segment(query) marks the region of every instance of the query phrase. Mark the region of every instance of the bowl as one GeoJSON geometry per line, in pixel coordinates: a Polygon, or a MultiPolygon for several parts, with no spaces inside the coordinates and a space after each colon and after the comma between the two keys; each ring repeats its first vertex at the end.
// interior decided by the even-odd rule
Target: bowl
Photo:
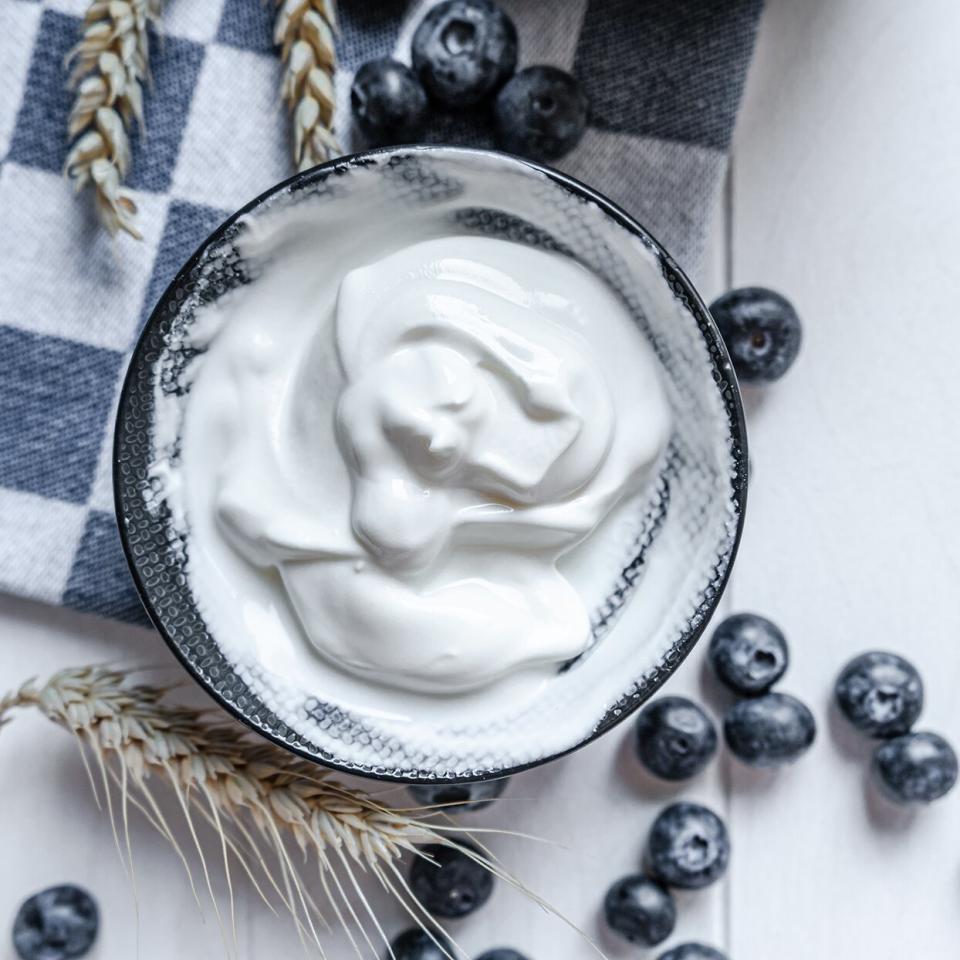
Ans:
{"type": "Polygon", "coordinates": [[[727,352],[707,309],[682,271],[650,233],[600,194],[557,171],[491,151],[444,147],[401,147],[345,157],[299,174],[261,195],[217,228],[183,266],[154,309],[133,353],[119,402],[114,451],[114,486],[121,540],[141,599],[157,629],[191,675],[215,700],[258,733],[296,754],[351,773],[398,781],[467,781],[504,776],[563,755],[607,732],[648,699],[691,651],[718,603],[733,563],[742,529],[747,479],[745,430],[740,396],[727,352]],[[621,526],[603,599],[591,612],[591,641],[586,653],[565,664],[530,696],[485,698],[483,693],[453,698],[424,695],[397,708],[389,691],[369,682],[343,687],[338,669],[319,660],[301,675],[266,660],[234,636],[212,630],[190,580],[190,521],[171,509],[160,488],[158,463],[177,461],[179,439],[161,410],[189,405],[189,388],[179,376],[198,352],[183,341],[199,309],[255,279],[257,266],[244,259],[242,237],[259,219],[289,205],[310,204],[316,216],[347,224],[359,197],[389,225],[401,219],[443,224],[449,232],[500,237],[571,256],[607,281],[655,350],[673,416],[672,434],[647,492],[634,502],[621,526]]]}

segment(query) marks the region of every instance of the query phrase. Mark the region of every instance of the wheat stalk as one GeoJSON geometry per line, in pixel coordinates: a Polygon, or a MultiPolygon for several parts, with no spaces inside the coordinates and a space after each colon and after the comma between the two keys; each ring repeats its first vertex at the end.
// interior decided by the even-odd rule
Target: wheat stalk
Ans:
{"type": "Polygon", "coordinates": [[[128,132],[135,122],[143,130],[143,84],[148,74],[149,51],[148,24],[159,22],[163,0],[93,0],[84,18],[81,39],[66,56],[65,65],[72,65],[69,83],[77,92],[68,123],[68,138],[73,141],[63,169],[77,191],[92,183],[95,193],[95,204],[100,220],[113,237],[121,230],[138,239],[142,238],[135,225],[136,207],[130,193],[120,185],[129,168],[131,155],[128,132]]]}
{"type": "Polygon", "coordinates": [[[304,170],[332,158],[341,152],[331,127],[335,104],[334,77],[336,65],[335,41],[336,21],[334,0],[278,0],[279,5],[274,34],[274,43],[281,48],[281,56],[284,66],[281,95],[292,114],[293,160],[297,170],[304,170]]]}
{"type": "Polygon", "coordinates": [[[458,847],[499,878],[523,891],[542,907],[553,910],[506,871],[486,847],[478,854],[456,841],[458,831],[476,840],[477,829],[460,831],[448,818],[436,823],[437,810],[390,809],[368,794],[345,786],[324,769],[248,734],[240,725],[214,714],[167,702],[171,689],[133,682],[130,672],[95,665],[61,670],[40,687],[32,680],[0,699],[0,727],[7,723],[14,708],[36,708],[78,739],[96,798],[107,806],[118,851],[132,881],[134,871],[127,809],[133,805],[169,841],[184,865],[196,899],[200,902],[190,861],[156,799],[151,782],[153,775],[171,785],[229,951],[227,924],[213,895],[212,876],[195,828],[196,815],[212,826],[219,838],[222,868],[230,896],[230,926],[234,945],[232,866],[238,866],[273,912],[278,899],[304,941],[310,940],[324,956],[318,927],[329,926],[301,871],[309,858],[314,861],[324,902],[345,930],[358,957],[378,955],[368,925],[379,940],[388,940],[360,885],[359,874],[370,874],[401,903],[408,915],[433,937],[444,932],[415,898],[397,864],[404,852],[423,857],[420,844],[437,843],[458,847]],[[359,897],[361,917],[348,894],[359,897]]]}

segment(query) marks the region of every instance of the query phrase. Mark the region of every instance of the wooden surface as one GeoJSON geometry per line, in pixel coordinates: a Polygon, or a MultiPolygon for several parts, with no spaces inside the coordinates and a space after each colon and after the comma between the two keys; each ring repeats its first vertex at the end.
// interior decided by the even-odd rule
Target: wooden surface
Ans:
{"type": "Polygon", "coordinates": [[[813,755],[777,777],[733,774],[729,816],[737,850],[729,886],[732,959],[839,957],[880,959],[960,956],[960,792],[913,816],[894,815],[863,790],[866,753],[827,713],[830,679],[847,656],[866,648],[894,648],[912,657],[927,683],[927,706],[920,723],[960,742],[960,606],[956,603],[960,566],[960,421],[956,413],[960,400],[960,326],[955,317],[960,237],[960,186],[958,182],[960,70],[954,43],[960,34],[960,6],[953,2],[776,0],[767,11],[733,153],[731,250],[734,283],[763,282],[791,294],[806,322],[807,342],[790,377],[761,397],[750,397],[749,421],[753,475],[744,541],[728,600],[736,607],[760,606],[782,624],[793,644],[794,664],[783,685],[814,705],[822,730],[813,755]]]}
{"type": "MultiPolygon", "coordinates": [[[[911,655],[925,676],[929,702],[922,723],[960,742],[960,607],[955,600],[960,579],[960,379],[960,324],[954,315],[960,247],[959,123],[960,73],[956,52],[960,7],[954,0],[769,0],[736,139],[726,208],[718,219],[705,297],[733,283],[767,283],[793,297],[806,323],[806,343],[796,367],[780,385],[748,397],[753,478],[744,544],[723,609],[756,609],[781,622],[792,644],[794,661],[783,687],[810,702],[821,730],[813,752],[791,769],[756,775],[724,759],[682,793],[711,804],[728,818],[735,848],[729,877],[712,890],[681,897],[677,941],[698,937],[727,949],[732,960],[951,958],[960,951],[960,793],[912,816],[894,812],[865,790],[866,751],[829,715],[830,681],[848,656],[867,647],[890,647],[911,655]]],[[[97,893],[105,915],[97,960],[127,960],[138,954],[145,960],[224,956],[211,910],[202,921],[174,854],[142,823],[133,828],[140,904],[139,927],[106,821],[93,804],[71,740],[36,717],[23,717],[0,734],[0,829],[4,867],[0,874],[0,939],[23,895],[57,881],[78,881],[97,893]]],[[[631,757],[626,726],[572,757],[516,779],[504,800],[477,820],[556,840],[550,847],[502,837],[492,844],[513,869],[600,943],[612,959],[643,955],[603,937],[597,909],[609,881],[636,868],[647,828],[659,807],[681,792],[645,779],[631,757]]],[[[170,662],[153,634],[5,598],[0,603],[0,680],[3,687],[67,664],[108,659],[170,662]]],[[[537,960],[576,960],[591,955],[574,934],[515,894],[500,888],[489,906],[454,929],[470,953],[510,943],[537,960]]],[[[241,958],[302,957],[296,939],[242,887],[239,892],[241,958]]],[[[722,706],[702,674],[702,649],[669,684],[668,691],[694,693],[716,711],[722,706]]],[[[333,936],[328,954],[335,960],[350,956],[342,940],[333,936]]],[[[384,906],[387,928],[400,929],[400,917],[384,906]]]]}

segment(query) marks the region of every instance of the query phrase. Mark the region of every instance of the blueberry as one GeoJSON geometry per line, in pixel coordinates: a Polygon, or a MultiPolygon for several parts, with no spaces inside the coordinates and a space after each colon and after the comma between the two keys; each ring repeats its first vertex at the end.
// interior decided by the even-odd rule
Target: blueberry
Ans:
{"type": "Polygon", "coordinates": [[[517,34],[513,22],[498,6],[489,0],[446,0],[432,7],[415,31],[412,43],[412,62],[415,73],[431,98],[448,106],[464,107],[476,104],[496,91],[514,71],[517,59],[517,34]]]}
{"type": "Polygon", "coordinates": [[[440,782],[414,784],[407,787],[415,802],[422,806],[442,805],[443,812],[472,812],[488,806],[505,791],[510,778],[506,777],[500,779],[458,784],[440,782]]]}
{"type": "Polygon", "coordinates": [[[497,145],[506,151],[537,160],[557,160],[567,153],[580,141],[586,127],[588,104],[579,84],[570,74],[551,66],[532,66],[521,71],[507,83],[498,95],[495,106],[495,125],[497,145]]]}
{"type": "Polygon", "coordinates": [[[654,876],[668,886],[686,889],[700,889],[714,882],[726,871],[730,854],[730,841],[724,822],[711,810],[698,804],[682,801],[669,806],[659,814],[650,830],[646,853],[649,869],[654,876]]]}
{"type": "Polygon", "coordinates": [[[477,960],[527,960],[526,956],[511,948],[501,948],[503,947],[485,951],[477,960]]]}
{"type": "Polygon", "coordinates": [[[437,931],[433,931],[433,939],[421,928],[412,928],[400,933],[391,943],[392,959],[388,953],[387,960],[449,960],[449,956],[455,956],[452,946],[447,938],[437,931]]]}
{"type": "Polygon", "coordinates": [[[800,320],[792,304],[780,294],[762,287],[747,287],[728,291],[712,303],[710,310],[728,349],[733,365],[740,380],[746,383],[775,381],[785,374],[796,358],[801,345],[802,331],[800,320]]]}
{"type": "Polygon", "coordinates": [[[630,942],[646,946],[655,946],[671,935],[676,922],[676,906],[671,893],[659,883],[641,874],[622,877],[609,888],[604,901],[604,911],[606,922],[611,929],[630,942]]]}
{"type": "Polygon", "coordinates": [[[727,960],[725,955],[713,948],[697,942],[688,942],[674,947],[660,956],[658,960],[727,960]]]}
{"type": "Polygon", "coordinates": [[[59,885],[44,890],[32,896],[21,905],[14,922],[13,937],[14,946],[21,960],[62,960],[82,956],[88,952],[97,937],[99,921],[96,902],[87,891],[72,885],[59,885]]]}
{"type": "Polygon", "coordinates": [[[653,773],[666,780],[677,781],[690,778],[702,771],[716,753],[717,735],[713,722],[699,706],[686,698],[669,696],[655,700],[644,707],[636,722],[636,750],[643,765],[653,773]]]}
{"type": "Polygon", "coordinates": [[[376,146],[409,142],[415,139],[422,128],[427,109],[427,98],[423,87],[409,68],[395,60],[385,57],[364,63],[356,73],[351,90],[351,107],[353,116],[359,128],[370,143],[376,146]]]}
{"type": "Polygon", "coordinates": [[[903,658],[893,653],[875,651],[862,654],[849,662],[840,673],[835,686],[836,702],[841,712],[854,727],[871,737],[886,738],[907,733],[921,713],[923,705],[923,685],[919,674],[913,665],[903,658]]]}
{"type": "Polygon", "coordinates": [[[958,760],[953,748],[939,735],[927,731],[906,734],[879,744],[874,751],[872,769],[875,781],[883,794],[897,804],[928,803],[945,795],[954,787],[958,776],[958,760]]]}
{"type": "MultiPolygon", "coordinates": [[[[482,906],[489,898],[493,890],[494,878],[490,872],[460,849],[440,844],[425,846],[422,852],[437,862],[432,863],[423,857],[417,857],[413,863],[410,878],[412,891],[430,913],[443,918],[456,918],[465,916],[482,906]]],[[[461,846],[474,852],[480,853],[471,845],[462,842],[461,846]]]]}
{"type": "Polygon", "coordinates": [[[790,695],[772,692],[757,698],[741,700],[729,709],[724,720],[725,739],[731,751],[743,762],[753,767],[774,767],[793,762],[810,747],[816,736],[815,718],[805,704],[790,695]]]}
{"type": "Polygon", "coordinates": [[[773,622],[756,614],[742,613],[728,617],[716,628],[711,639],[708,655],[710,664],[719,679],[734,692],[748,696],[763,694],[784,675],[789,663],[789,653],[784,635],[773,622]]]}

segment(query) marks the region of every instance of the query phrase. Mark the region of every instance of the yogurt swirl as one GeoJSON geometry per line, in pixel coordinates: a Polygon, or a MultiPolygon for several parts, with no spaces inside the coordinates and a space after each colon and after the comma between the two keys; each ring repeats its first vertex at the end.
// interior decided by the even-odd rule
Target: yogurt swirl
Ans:
{"type": "Polygon", "coordinates": [[[572,498],[601,469],[613,438],[613,405],[599,366],[583,336],[536,313],[499,269],[449,254],[449,245],[435,241],[432,248],[407,250],[348,275],[340,289],[336,345],[349,384],[340,399],[337,414],[340,441],[354,479],[352,516],[354,533],[385,567],[414,570],[430,565],[456,538],[518,550],[559,547],[594,525],[596,519],[580,509],[570,511],[567,521],[544,515],[543,507],[572,498]],[[430,275],[416,275],[425,263],[430,275]]]}
{"type": "MultiPolygon", "coordinates": [[[[419,241],[345,274],[330,309],[282,290],[278,275],[274,301],[278,312],[307,311],[292,324],[299,333],[285,340],[267,317],[252,314],[224,327],[208,351],[191,402],[218,406],[226,453],[214,473],[211,502],[217,529],[232,549],[263,571],[276,571],[307,639],[324,657],[353,672],[414,690],[448,693],[476,688],[519,668],[558,664],[582,653],[590,639],[589,613],[577,588],[558,569],[559,558],[590,535],[618,502],[641,491],[666,442],[670,417],[653,352],[607,287],[584,268],[562,256],[495,239],[460,236],[419,241]]],[[[271,283],[269,266],[257,285],[271,283]]]]}

